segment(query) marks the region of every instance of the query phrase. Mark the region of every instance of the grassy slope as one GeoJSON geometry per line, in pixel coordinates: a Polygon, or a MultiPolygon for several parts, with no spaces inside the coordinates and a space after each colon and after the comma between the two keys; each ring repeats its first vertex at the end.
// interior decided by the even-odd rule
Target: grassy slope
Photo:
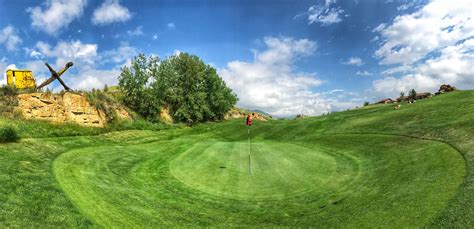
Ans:
{"type": "MultiPolygon", "coordinates": [[[[357,164],[358,171],[365,171],[363,182],[356,182],[353,187],[359,188],[343,191],[321,203],[310,195],[290,196],[295,192],[282,190],[277,194],[288,200],[299,200],[299,204],[289,206],[289,201],[249,201],[256,204],[247,205],[237,198],[217,198],[218,192],[211,196],[205,192],[209,185],[203,187],[204,193],[185,186],[193,184],[186,180],[185,185],[174,178],[170,172],[168,164],[179,154],[202,140],[214,141],[210,147],[218,147],[223,142],[246,141],[246,131],[236,131],[242,124],[238,121],[202,125],[196,128],[184,130],[170,130],[158,133],[142,131],[107,134],[94,137],[78,137],[24,140],[20,143],[1,145],[0,153],[0,182],[5,185],[0,186],[0,226],[26,226],[55,225],[86,226],[95,223],[110,225],[125,220],[131,224],[135,222],[190,225],[231,225],[243,220],[259,225],[283,224],[290,225],[335,225],[339,223],[356,226],[385,225],[426,225],[472,227],[474,223],[474,176],[472,168],[474,157],[473,125],[474,101],[474,91],[465,91],[445,95],[411,105],[403,105],[401,110],[395,112],[390,105],[374,106],[327,116],[294,121],[276,121],[255,124],[252,131],[255,143],[276,140],[290,144],[298,143],[307,148],[323,148],[336,149],[336,155],[356,155],[360,160],[357,164]],[[385,136],[380,134],[405,135],[444,141],[457,148],[465,158],[465,163],[453,154],[453,150],[444,144],[394,136],[385,136]],[[55,180],[52,169],[54,159],[60,155],[55,164],[57,178],[75,204],[71,202],[55,180]],[[70,191],[85,186],[92,187],[87,196],[70,191]],[[88,150],[82,148],[97,145],[107,147],[88,150]],[[97,214],[101,209],[111,213],[107,215],[97,214]],[[142,192],[148,187],[154,187],[154,191],[142,192]],[[416,215],[412,217],[402,217],[408,212],[416,215]],[[361,203],[354,195],[365,197],[361,203]],[[308,213],[313,215],[301,216],[302,211],[308,213]],[[139,202],[139,208],[129,204],[139,202]],[[88,204],[97,207],[90,211],[88,204]],[[407,150],[417,154],[406,155],[407,150]],[[346,197],[342,202],[336,197],[346,197]],[[283,207],[287,212],[277,211],[283,207]],[[456,182],[462,182],[459,188],[456,182]]],[[[350,175],[352,166],[341,158],[338,162],[350,175]]],[[[324,196],[324,189],[319,194],[310,189],[313,196],[324,196]]],[[[220,195],[234,195],[222,189],[220,195]]],[[[193,165],[181,159],[184,165],[193,165]]],[[[304,174],[308,170],[297,171],[304,174]]],[[[184,169],[172,167],[177,171],[184,169]]],[[[203,165],[204,170],[211,168],[203,165]]],[[[334,190],[340,190],[338,185],[334,190]]]]}

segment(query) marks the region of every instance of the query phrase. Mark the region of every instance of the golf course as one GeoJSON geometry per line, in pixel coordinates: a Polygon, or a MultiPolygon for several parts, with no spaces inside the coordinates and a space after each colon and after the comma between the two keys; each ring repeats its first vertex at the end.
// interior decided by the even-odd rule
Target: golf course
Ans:
{"type": "Polygon", "coordinates": [[[29,122],[0,118],[0,124],[12,123],[16,125],[22,138],[18,143],[0,143],[0,227],[124,227],[128,228],[181,226],[188,227],[303,227],[396,228],[445,227],[473,228],[474,222],[474,91],[455,91],[419,101],[414,104],[403,103],[397,111],[392,104],[373,105],[328,115],[289,120],[254,121],[250,129],[250,142],[244,119],[237,119],[199,124],[195,126],[166,128],[158,131],[144,130],[115,131],[106,133],[79,131],[71,136],[59,136],[50,130],[62,126],[41,123],[31,128],[29,122]]]}

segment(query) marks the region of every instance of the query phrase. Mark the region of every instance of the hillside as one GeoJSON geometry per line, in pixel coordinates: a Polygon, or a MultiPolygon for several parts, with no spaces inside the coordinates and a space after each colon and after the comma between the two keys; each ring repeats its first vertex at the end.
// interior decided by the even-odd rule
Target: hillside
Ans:
{"type": "MultiPolygon", "coordinates": [[[[241,119],[202,124],[192,128],[175,128],[158,131],[131,130],[101,134],[81,132],[85,136],[40,138],[42,133],[21,123],[20,135],[30,137],[14,143],[0,145],[0,207],[0,227],[88,227],[93,226],[116,227],[196,226],[239,227],[311,226],[326,227],[450,227],[473,228],[474,221],[474,91],[456,91],[420,101],[414,104],[402,104],[401,109],[395,110],[393,105],[375,105],[319,117],[313,117],[297,120],[283,120],[255,121],[250,130],[252,163],[249,172],[247,130],[241,119]],[[22,134],[23,129],[28,129],[28,135],[22,134]]],[[[0,124],[4,125],[7,119],[0,119],[0,124]]]]}

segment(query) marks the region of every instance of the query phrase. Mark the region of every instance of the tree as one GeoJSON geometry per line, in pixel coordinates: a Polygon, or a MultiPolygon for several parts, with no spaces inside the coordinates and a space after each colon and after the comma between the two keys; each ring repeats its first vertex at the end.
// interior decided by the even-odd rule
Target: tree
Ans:
{"type": "Polygon", "coordinates": [[[119,78],[119,85],[124,94],[124,103],[137,112],[150,120],[156,120],[161,108],[165,107],[169,109],[171,115],[175,120],[191,124],[198,122],[210,120],[218,120],[223,118],[225,113],[234,106],[237,101],[237,97],[232,91],[218,75],[216,70],[210,66],[206,64],[196,56],[185,53],[182,53],[169,57],[160,62],[157,58],[147,58],[143,55],[136,56],[132,62],[132,66],[123,68],[121,76],[119,78]]]}
{"type": "Polygon", "coordinates": [[[144,55],[140,54],[132,60],[130,67],[126,66],[122,68],[122,72],[119,77],[119,83],[120,89],[123,93],[123,100],[126,105],[139,114],[152,121],[156,120],[159,109],[159,105],[153,95],[151,90],[148,85],[151,79],[151,72],[155,71],[158,65],[158,58],[152,57],[148,58],[144,55]]]}
{"type": "Polygon", "coordinates": [[[173,118],[182,122],[191,123],[209,120],[218,120],[223,118],[225,113],[234,106],[237,101],[237,97],[218,75],[215,69],[205,63],[196,56],[185,53],[180,53],[161,62],[155,82],[152,87],[156,90],[164,91],[166,104],[170,107],[173,118]]]}
{"type": "Polygon", "coordinates": [[[109,85],[105,84],[103,89],[104,90],[102,91],[107,93],[108,91],[108,86],[109,85]]]}
{"type": "Polygon", "coordinates": [[[363,105],[364,107],[369,105],[369,102],[367,101],[365,101],[363,105]]]}
{"type": "Polygon", "coordinates": [[[206,83],[206,88],[207,96],[206,100],[210,107],[210,113],[208,113],[208,119],[215,119],[213,120],[223,119],[224,114],[229,110],[235,105],[237,101],[237,97],[232,91],[218,75],[215,69],[208,65],[206,67],[206,76],[207,74],[206,83]]]}
{"type": "Polygon", "coordinates": [[[400,102],[403,102],[405,99],[405,93],[404,92],[400,92],[400,98],[399,96],[400,102]]]}
{"type": "Polygon", "coordinates": [[[416,93],[415,89],[412,89],[409,93],[409,99],[414,100],[416,100],[417,91],[416,93]]]}

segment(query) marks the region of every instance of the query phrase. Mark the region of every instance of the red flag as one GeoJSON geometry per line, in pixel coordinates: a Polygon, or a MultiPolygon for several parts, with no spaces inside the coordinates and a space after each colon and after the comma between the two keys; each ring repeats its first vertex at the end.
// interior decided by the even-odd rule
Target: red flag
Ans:
{"type": "Polygon", "coordinates": [[[246,124],[247,126],[251,126],[252,124],[252,117],[249,115],[248,115],[246,120],[246,124]]]}

